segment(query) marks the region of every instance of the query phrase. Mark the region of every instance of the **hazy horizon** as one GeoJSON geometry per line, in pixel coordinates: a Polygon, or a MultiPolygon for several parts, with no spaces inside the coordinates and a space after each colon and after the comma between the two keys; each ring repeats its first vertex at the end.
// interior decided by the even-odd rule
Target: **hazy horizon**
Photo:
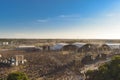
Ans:
{"type": "Polygon", "coordinates": [[[37,39],[120,39],[120,22],[119,24],[120,16],[120,0],[0,0],[0,38],[25,38],[30,39],[28,38],[37,39]]]}

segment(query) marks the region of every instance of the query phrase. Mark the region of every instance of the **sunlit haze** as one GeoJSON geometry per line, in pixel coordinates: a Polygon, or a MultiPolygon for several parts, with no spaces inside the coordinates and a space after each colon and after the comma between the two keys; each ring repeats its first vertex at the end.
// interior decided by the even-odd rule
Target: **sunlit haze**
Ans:
{"type": "Polygon", "coordinates": [[[120,39],[120,0],[0,0],[0,38],[48,38],[54,39],[58,38],[77,39],[120,39]]]}

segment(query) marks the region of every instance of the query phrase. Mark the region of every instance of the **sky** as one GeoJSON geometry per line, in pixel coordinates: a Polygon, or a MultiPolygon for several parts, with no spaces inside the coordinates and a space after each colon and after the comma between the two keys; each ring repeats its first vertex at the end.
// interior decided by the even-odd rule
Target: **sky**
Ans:
{"type": "Polygon", "coordinates": [[[53,39],[120,39],[120,0],[0,0],[0,38],[26,38],[53,39]]]}

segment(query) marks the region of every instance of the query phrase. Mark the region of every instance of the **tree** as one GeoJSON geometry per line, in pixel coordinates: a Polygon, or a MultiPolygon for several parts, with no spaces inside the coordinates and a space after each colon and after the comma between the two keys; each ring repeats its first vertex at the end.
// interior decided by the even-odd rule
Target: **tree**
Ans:
{"type": "Polygon", "coordinates": [[[90,80],[120,80],[120,56],[115,56],[115,58],[114,56],[110,62],[103,65],[99,67],[99,69],[95,71],[89,71],[85,74],[90,77],[87,79],[90,80]]]}
{"type": "Polygon", "coordinates": [[[16,72],[14,73],[10,73],[8,76],[7,80],[28,80],[28,78],[25,73],[20,72],[16,72]]]}

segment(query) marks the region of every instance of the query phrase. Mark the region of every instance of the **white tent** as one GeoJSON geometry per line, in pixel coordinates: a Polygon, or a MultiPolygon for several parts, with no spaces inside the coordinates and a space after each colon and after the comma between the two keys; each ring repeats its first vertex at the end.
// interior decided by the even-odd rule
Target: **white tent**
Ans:
{"type": "Polygon", "coordinates": [[[22,45],[18,46],[18,48],[35,48],[35,46],[31,45],[22,45]]]}
{"type": "Polygon", "coordinates": [[[71,44],[74,45],[78,47],[79,48],[80,48],[86,44],[87,43],[81,43],[78,42],[71,44]]]}
{"type": "Polygon", "coordinates": [[[50,47],[51,50],[58,50],[62,49],[65,45],[69,45],[66,43],[59,43],[55,44],[55,45],[50,47]]]}
{"type": "Polygon", "coordinates": [[[0,55],[0,59],[2,57],[1,53],[0,55]]]}
{"type": "Polygon", "coordinates": [[[120,49],[120,43],[106,43],[106,45],[107,45],[112,49],[120,49]]]}
{"type": "Polygon", "coordinates": [[[21,45],[15,48],[18,50],[22,50],[33,49],[37,49],[41,50],[41,48],[39,48],[33,45],[21,45]]]}

